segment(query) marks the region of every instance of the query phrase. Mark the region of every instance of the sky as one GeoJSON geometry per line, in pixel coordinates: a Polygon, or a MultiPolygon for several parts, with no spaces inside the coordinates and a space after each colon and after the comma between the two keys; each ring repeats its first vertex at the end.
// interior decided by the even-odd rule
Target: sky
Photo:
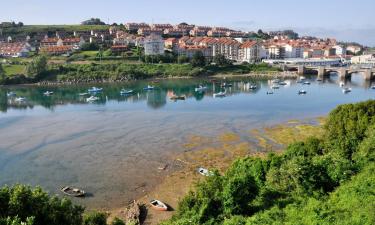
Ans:
{"type": "Polygon", "coordinates": [[[68,0],[61,1],[53,0],[0,0],[0,21],[21,21],[25,24],[77,24],[91,17],[97,17],[108,23],[144,22],[151,23],[176,23],[185,22],[200,25],[225,26],[246,31],[292,29],[303,35],[314,35],[320,37],[334,37],[342,41],[354,41],[371,46],[375,46],[375,0],[243,0],[191,0],[187,1],[169,0],[68,0]]]}

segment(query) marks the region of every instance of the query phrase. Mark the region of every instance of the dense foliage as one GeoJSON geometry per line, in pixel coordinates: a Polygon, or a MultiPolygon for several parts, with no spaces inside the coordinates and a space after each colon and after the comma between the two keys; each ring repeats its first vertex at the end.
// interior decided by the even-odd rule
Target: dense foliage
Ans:
{"type": "Polygon", "coordinates": [[[28,76],[32,78],[36,78],[36,79],[40,78],[47,69],[47,57],[43,55],[36,57],[27,65],[26,70],[28,76]]]}
{"type": "MultiPolygon", "coordinates": [[[[83,216],[84,208],[73,204],[70,200],[65,198],[61,199],[55,196],[50,196],[39,187],[33,188],[23,185],[15,185],[11,187],[6,186],[0,189],[0,225],[79,225],[106,225],[107,216],[103,213],[95,212],[90,213],[83,216]]],[[[119,219],[115,219],[112,225],[121,225],[121,221],[119,219]]]]}
{"type": "Polygon", "coordinates": [[[363,103],[342,105],[338,107],[330,113],[325,128],[325,134],[322,139],[311,138],[306,141],[291,144],[282,155],[270,154],[264,159],[249,157],[235,161],[224,175],[216,174],[198,183],[194,191],[190,192],[180,203],[176,215],[169,221],[163,223],[164,225],[205,224],[244,225],[259,224],[375,224],[375,101],[368,101],[363,103]]]}

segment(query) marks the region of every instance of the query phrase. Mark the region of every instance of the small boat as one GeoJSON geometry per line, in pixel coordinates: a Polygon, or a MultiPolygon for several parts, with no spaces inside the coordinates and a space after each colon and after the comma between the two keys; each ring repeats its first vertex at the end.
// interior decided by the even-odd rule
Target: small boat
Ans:
{"type": "Polygon", "coordinates": [[[90,94],[86,92],[84,93],[79,93],[79,96],[86,96],[90,94]]]}
{"type": "Polygon", "coordinates": [[[151,200],[150,203],[151,207],[156,210],[161,211],[168,211],[168,209],[167,205],[159,200],[151,200]]]}
{"type": "Polygon", "coordinates": [[[51,91],[47,91],[43,93],[43,95],[48,96],[52,95],[54,93],[51,91]]]}
{"type": "Polygon", "coordinates": [[[324,80],[320,78],[318,78],[317,77],[316,81],[320,82],[324,80]]]}
{"type": "Polygon", "coordinates": [[[281,82],[279,82],[279,85],[283,85],[283,86],[288,84],[284,81],[281,82]]]}
{"type": "Polygon", "coordinates": [[[143,90],[154,90],[154,87],[150,85],[147,85],[147,87],[144,87],[143,90]]]}
{"type": "Polygon", "coordinates": [[[266,93],[267,95],[271,95],[275,93],[272,91],[267,91],[266,93]]]}
{"type": "Polygon", "coordinates": [[[347,93],[351,92],[353,90],[350,88],[346,87],[342,89],[342,92],[346,94],[347,93]]]}
{"type": "Polygon", "coordinates": [[[345,85],[345,83],[344,82],[340,82],[340,87],[344,87],[345,85]]]}
{"type": "Polygon", "coordinates": [[[120,95],[129,95],[134,94],[134,91],[132,90],[127,90],[123,89],[120,91],[120,95]]]}
{"type": "Polygon", "coordinates": [[[26,101],[26,98],[24,97],[19,97],[14,100],[17,102],[22,102],[26,101]]]}
{"type": "Polygon", "coordinates": [[[219,97],[225,97],[226,96],[226,92],[217,92],[219,93],[214,93],[213,96],[214,98],[219,97]]]}
{"type": "Polygon", "coordinates": [[[279,79],[275,79],[271,81],[273,82],[271,83],[278,84],[279,84],[280,80],[279,79]]]}
{"type": "Polygon", "coordinates": [[[375,86],[372,86],[371,89],[375,89],[375,86]]]}
{"type": "Polygon", "coordinates": [[[67,195],[69,196],[78,197],[84,197],[85,195],[85,191],[81,189],[68,186],[64,186],[66,187],[61,188],[61,192],[62,192],[67,195]]]}
{"type": "Polygon", "coordinates": [[[213,172],[208,170],[209,169],[206,169],[201,167],[199,168],[198,169],[198,173],[204,176],[212,176],[213,174],[213,172]]]}
{"type": "Polygon", "coordinates": [[[95,96],[90,96],[92,97],[86,98],[87,103],[88,102],[93,102],[99,100],[99,98],[95,96]]]}
{"type": "Polygon", "coordinates": [[[309,81],[305,81],[304,80],[303,85],[310,85],[311,83],[309,81]]]}
{"type": "Polygon", "coordinates": [[[228,83],[225,83],[221,84],[221,87],[232,87],[232,84],[228,83]]]}
{"type": "Polygon", "coordinates": [[[88,89],[88,92],[91,93],[95,93],[103,91],[103,88],[91,87],[93,88],[88,89]]]}
{"type": "Polygon", "coordinates": [[[270,87],[273,89],[277,89],[281,88],[277,85],[274,85],[270,87]]]}
{"type": "Polygon", "coordinates": [[[250,85],[249,89],[253,90],[257,89],[257,85],[250,85]]]}
{"type": "Polygon", "coordinates": [[[185,95],[179,96],[173,95],[175,96],[171,96],[170,99],[171,100],[175,101],[180,100],[185,100],[186,98],[186,96],[185,95]]]}
{"type": "Polygon", "coordinates": [[[195,88],[195,92],[202,92],[207,90],[208,88],[205,86],[200,86],[197,88],[195,88]]]}
{"type": "Polygon", "coordinates": [[[7,95],[7,97],[15,97],[16,95],[16,93],[12,92],[8,92],[7,95]]]}
{"type": "Polygon", "coordinates": [[[299,95],[303,95],[307,94],[307,91],[303,90],[299,90],[298,93],[299,95]]]}

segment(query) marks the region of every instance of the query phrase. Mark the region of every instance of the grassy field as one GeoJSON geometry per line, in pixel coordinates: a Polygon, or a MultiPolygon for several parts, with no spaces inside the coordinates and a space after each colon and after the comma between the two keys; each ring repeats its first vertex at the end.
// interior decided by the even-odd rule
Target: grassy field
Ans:
{"type": "Polygon", "coordinates": [[[24,74],[25,72],[26,66],[24,65],[3,65],[3,67],[7,76],[10,76],[18,74],[24,74]]]}
{"type": "Polygon", "coordinates": [[[101,30],[105,30],[109,29],[109,25],[27,25],[20,27],[4,28],[3,33],[7,35],[10,34],[29,34],[41,32],[50,32],[63,31],[67,32],[82,31],[101,30]]]}

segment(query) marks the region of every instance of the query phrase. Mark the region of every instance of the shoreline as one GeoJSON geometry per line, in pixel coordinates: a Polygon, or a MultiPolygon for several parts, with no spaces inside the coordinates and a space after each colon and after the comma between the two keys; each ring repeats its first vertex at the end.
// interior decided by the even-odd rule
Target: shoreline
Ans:
{"type": "MultiPolygon", "coordinates": [[[[157,225],[162,221],[170,219],[176,211],[180,200],[191,190],[194,188],[194,184],[205,178],[196,172],[197,168],[202,166],[209,169],[217,168],[222,175],[232,163],[232,162],[239,158],[248,157],[263,157],[271,151],[277,154],[282,152],[288,144],[295,140],[289,138],[287,142],[282,143],[283,137],[289,135],[292,129],[298,139],[304,139],[311,135],[320,135],[321,127],[324,122],[324,117],[318,117],[316,118],[309,118],[302,120],[291,120],[265,127],[253,129],[249,131],[248,135],[258,140],[256,145],[240,139],[241,134],[231,133],[225,133],[213,138],[196,136],[192,136],[190,141],[184,144],[185,152],[174,155],[167,161],[170,163],[165,165],[179,164],[180,168],[178,169],[167,166],[159,171],[167,173],[163,177],[160,183],[135,201],[143,205],[147,212],[144,223],[143,224],[157,225]],[[160,213],[151,209],[148,205],[149,199],[160,199],[169,205],[172,210],[160,213]]],[[[118,208],[107,209],[106,211],[109,215],[109,221],[116,217],[123,218],[126,206],[118,208]]]]}
{"type": "Polygon", "coordinates": [[[293,72],[264,72],[262,73],[257,73],[235,74],[231,74],[219,73],[214,75],[200,76],[178,76],[162,77],[158,77],[143,79],[119,80],[110,80],[104,79],[84,81],[66,81],[62,82],[56,81],[48,82],[50,81],[44,81],[33,83],[14,84],[4,85],[0,85],[1,87],[24,86],[67,86],[74,85],[97,84],[111,84],[132,82],[139,81],[152,81],[174,79],[202,79],[219,78],[223,79],[230,78],[242,78],[265,79],[297,79],[298,77],[297,73],[293,72]]]}

